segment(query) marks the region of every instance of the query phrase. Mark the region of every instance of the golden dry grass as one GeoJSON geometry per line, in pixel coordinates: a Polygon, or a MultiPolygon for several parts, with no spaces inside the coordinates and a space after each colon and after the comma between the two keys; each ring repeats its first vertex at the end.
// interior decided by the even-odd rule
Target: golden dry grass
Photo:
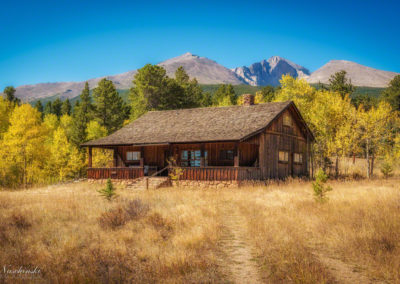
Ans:
{"type": "Polygon", "coordinates": [[[183,193],[175,191],[137,193],[120,190],[118,200],[110,203],[101,198],[96,191],[100,185],[90,185],[86,183],[79,183],[62,186],[12,192],[0,192],[0,240],[2,248],[0,254],[0,264],[15,267],[39,267],[42,272],[42,277],[48,281],[65,283],[78,282],[106,283],[137,282],[145,283],[162,281],[167,282],[218,282],[219,278],[214,268],[218,225],[215,221],[216,212],[212,202],[201,194],[194,196],[189,192],[183,193]],[[101,218],[108,212],[116,211],[130,200],[139,199],[150,207],[144,216],[128,220],[124,225],[114,227],[102,225],[101,218]],[[16,225],[15,216],[20,216],[28,225],[16,225]]]}
{"type": "MultiPolygon", "coordinates": [[[[240,282],[240,279],[232,279],[224,266],[233,257],[225,253],[235,253],[235,247],[225,250],[222,244],[230,243],[223,231],[228,228],[237,236],[243,236],[240,242],[254,257],[254,265],[246,259],[249,270],[258,272],[263,281],[273,283],[314,283],[351,282],[355,279],[368,279],[372,281],[400,282],[400,179],[366,181],[330,182],[334,190],[328,194],[329,200],[326,204],[317,204],[313,199],[310,182],[294,180],[288,182],[272,183],[265,187],[251,187],[227,190],[175,189],[170,188],[142,191],[117,190],[119,195],[116,201],[107,202],[95,191],[104,185],[81,183],[18,191],[0,191],[0,265],[32,267],[37,265],[41,270],[41,276],[50,283],[91,282],[96,283],[137,282],[141,283],[158,282],[169,283],[240,282]],[[242,224],[240,234],[236,233],[228,221],[235,215],[242,224]]],[[[240,262],[240,253],[233,258],[240,262]]]]}
{"type": "MultiPolygon", "coordinates": [[[[344,177],[357,179],[366,178],[367,174],[367,160],[364,158],[355,158],[353,161],[353,157],[341,157],[339,160],[339,172],[340,176],[344,177]]],[[[378,178],[383,178],[383,175],[381,171],[382,163],[381,159],[378,158],[374,160],[374,164],[373,175],[378,178]]],[[[400,166],[397,162],[393,166],[393,174],[398,176],[400,173],[400,166]]],[[[333,164],[329,172],[333,177],[335,173],[334,165],[333,164]]],[[[331,161],[335,161],[335,157],[331,157],[331,161]]]]}
{"type": "Polygon", "coordinates": [[[344,280],[344,277],[355,278],[364,276],[371,281],[385,280],[394,283],[400,283],[400,180],[386,180],[339,182],[330,182],[333,189],[329,194],[329,201],[324,204],[318,204],[312,200],[310,183],[292,181],[289,185],[284,183],[272,185],[265,191],[257,190],[236,195],[234,199],[247,219],[248,232],[253,238],[259,261],[263,268],[264,277],[270,279],[274,282],[289,281],[304,283],[321,283],[344,280]],[[339,267],[330,267],[326,265],[329,259],[338,259],[352,271],[360,271],[354,275],[341,275],[347,272],[339,267]]]}

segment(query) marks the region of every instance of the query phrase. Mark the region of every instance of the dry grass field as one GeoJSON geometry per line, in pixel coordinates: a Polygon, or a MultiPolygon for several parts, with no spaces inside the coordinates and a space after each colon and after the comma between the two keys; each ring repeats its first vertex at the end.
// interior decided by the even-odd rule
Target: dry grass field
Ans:
{"type": "Polygon", "coordinates": [[[3,266],[9,269],[37,267],[41,270],[37,280],[50,283],[122,283],[126,282],[143,283],[330,283],[400,283],[400,179],[368,181],[328,182],[334,189],[328,193],[329,200],[323,204],[314,202],[310,182],[296,180],[270,184],[264,187],[250,187],[226,190],[182,189],[171,188],[143,191],[117,190],[118,198],[111,202],[105,200],[95,191],[105,185],[84,182],[19,191],[0,191],[0,283],[25,283],[26,279],[4,275],[3,266]]]}

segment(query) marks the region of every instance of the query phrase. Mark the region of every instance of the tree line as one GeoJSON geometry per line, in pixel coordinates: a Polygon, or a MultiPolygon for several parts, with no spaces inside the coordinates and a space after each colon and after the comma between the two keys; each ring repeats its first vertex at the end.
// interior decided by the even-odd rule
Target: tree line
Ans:
{"type": "MultiPolygon", "coordinates": [[[[163,67],[149,64],[138,70],[133,79],[133,86],[129,92],[129,100],[126,104],[118,93],[112,81],[103,78],[92,91],[92,96],[87,82],[84,87],[78,101],[72,106],[68,98],[62,101],[58,98],[52,102],[48,102],[43,106],[39,99],[33,107],[28,104],[23,104],[15,95],[15,88],[9,87],[4,88],[4,97],[0,97],[0,187],[14,187],[56,182],[85,176],[87,153],[80,145],[87,141],[108,135],[151,110],[163,110],[200,107],[240,105],[243,99],[236,94],[232,85],[220,85],[213,95],[203,91],[195,78],[191,79],[181,66],[175,71],[175,78],[168,77],[163,67]]],[[[337,175],[339,174],[339,158],[347,156],[364,156],[368,162],[368,176],[373,175],[374,161],[379,156],[389,167],[395,163],[400,151],[399,120],[398,115],[400,108],[400,76],[395,77],[379,101],[370,102],[362,99],[356,102],[349,97],[355,88],[346,77],[346,73],[342,71],[333,75],[328,85],[313,88],[304,80],[292,78],[288,75],[282,77],[279,87],[266,86],[255,94],[255,103],[294,100],[316,137],[312,152],[314,167],[334,167],[337,175]]],[[[107,166],[112,159],[111,152],[95,148],[93,166],[107,166]]]]}

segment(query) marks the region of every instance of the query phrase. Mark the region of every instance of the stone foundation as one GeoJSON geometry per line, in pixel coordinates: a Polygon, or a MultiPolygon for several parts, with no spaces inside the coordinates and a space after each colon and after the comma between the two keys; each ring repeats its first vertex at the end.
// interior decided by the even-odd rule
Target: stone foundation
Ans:
{"type": "MultiPolygon", "coordinates": [[[[199,188],[203,189],[212,188],[218,189],[227,188],[250,187],[259,187],[267,185],[265,181],[257,181],[253,180],[239,181],[231,180],[233,181],[208,181],[186,180],[182,180],[178,182],[176,181],[172,181],[172,187],[193,188],[199,188]]],[[[139,180],[135,179],[112,179],[112,182],[114,185],[129,186],[134,184],[139,180]]],[[[88,179],[88,183],[94,183],[105,184],[107,181],[107,179],[88,179]]]]}
{"type": "MultiPolygon", "coordinates": [[[[136,183],[137,179],[111,179],[112,183],[115,185],[119,185],[126,186],[131,185],[135,183],[136,183]]],[[[107,179],[87,179],[88,182],[91,183],[105,184],[107,183],[107,179]]]]}
{"type": "Polygon", "coordinates": [[[185,180],[178,181],[172,181],[172,185],[173,187],[194,188],[214,188],[218,189],[225,188],[235,188],[239,187],[239,185],[238,181],[206,181],[186,180],[185,180]]]}

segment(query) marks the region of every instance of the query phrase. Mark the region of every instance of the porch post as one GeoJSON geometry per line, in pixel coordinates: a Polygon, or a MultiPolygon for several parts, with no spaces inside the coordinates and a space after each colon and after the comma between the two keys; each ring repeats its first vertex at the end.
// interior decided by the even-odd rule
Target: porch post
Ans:
{"type": "Polygon", "coordinates": [[[239,147],[238,143],[235,143],[234,154],[235,155],[234,158],[234,167],[239,167],[240,165],[240,158],[239,147]]]}
{"type": "Polygon", "coordinates": [[[305,161],[306,173],[308,177],[310,176],[309,165],[309,135],[307,132],[306,143],[306,154],[305,161]]]}
{"type": "Polygon", "coordinates": [[[201,154],[200,163],[200,167],[205,167],[205,154],[204,156],[205,149],[204,151],[205,147],[203,142],[201,145],[201,154]]]}
{"type": "Polygon", "coordinates": [[[117,147],[114,147],[113,150],[113,167],[117,167],[118,161],[118,152],[117,147]]]}
{"type": "Polygon", "coordinates": [[[92,148],[90,145],[88,148],[88,167],[91,168],[92,166],[92,148]]]}

